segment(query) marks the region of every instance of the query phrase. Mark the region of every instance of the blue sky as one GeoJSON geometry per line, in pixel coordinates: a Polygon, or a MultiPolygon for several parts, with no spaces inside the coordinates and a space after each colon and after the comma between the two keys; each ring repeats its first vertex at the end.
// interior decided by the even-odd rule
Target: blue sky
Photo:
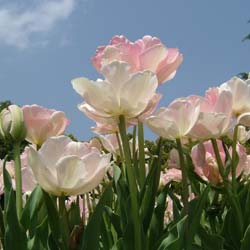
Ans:
{"type": "MultiPolygon", "coordinates": [[[[21,105],[36,103],[45,107],[63,110],[71,121],[70,125],[67,131],[76,135],[80,140],[88,140],[92,135],[90,127],[95,124],[82,114],[77,108],[77,104],[83,100],[71,88],[70,80],[76,77],[84,76],[94,80],[99,76],[91,65],[90,59],[94,54],[97,46],[105,44],[116,34],[122,34],[128,37],[131,41],[136,40],[145,35],[158,36],[167,47],[177,47],[184,54],[184,60],[174,79],[159,88],[164,95],[160,104],[165,107],[175,98],[192,94],[203,95],[207,88],[218,85],[240,72],[250,71],[250,42],[241,42],[242,38],[250,32],[250,26],[247,22],[250,18],[250,0],[244,0],[171,0],[42,0],[0,0],[0,100],[10,99],[14,103],[21,105]]],[[[152,134],[147,130],[147,138],[153,138],[152,134]]]]}

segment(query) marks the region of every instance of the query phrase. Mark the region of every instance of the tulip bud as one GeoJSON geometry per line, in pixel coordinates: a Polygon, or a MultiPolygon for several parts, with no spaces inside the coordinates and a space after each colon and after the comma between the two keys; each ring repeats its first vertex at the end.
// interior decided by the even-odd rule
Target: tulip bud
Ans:
{"type": "Polygon", "coordinates": [[[0,137],[4,139],[6,139],[10,138],[16,142],[19,142],[25,139],[26,133],[26,129],[24,124],[23,113],[21,108],[16,105],[11,105],[7,108],[3,109],[1,113],[0,114],[0,137]]]}

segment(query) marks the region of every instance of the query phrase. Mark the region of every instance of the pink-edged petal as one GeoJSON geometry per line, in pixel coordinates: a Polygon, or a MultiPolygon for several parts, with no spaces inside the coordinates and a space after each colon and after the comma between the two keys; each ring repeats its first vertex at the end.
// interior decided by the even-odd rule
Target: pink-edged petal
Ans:
{"type": "Polygon", "coordinates": [[[156,89],[158,85],[158,83],[156,77],[153,73],[149,71],[145,71],[141,73],[134,74],[131,78],[124,86],[121,92],[120,101],[120,105],[122,113],[120,114],[125,114],[129,117],[134,117],[138,115],[143,111],[144,111],[148,104],[155,94],[156,89]]]}
{"type": "Polygon", "coordinates": [[[250,127],[250,112],[248,112],[241,114],[237,119],[238,123],[244,126],[249,127],[250,127]]]}
{"type": "Polygon", "coordinates": [[[166,58],[167,54],[167,49],[162,45],[156,45],[152,47],[151,47],[143,52],[140,56],[140,64],[141,70],[145,69],[150,70],[154,72],[156,72],[156,70],[160,62],[166,58]]]}

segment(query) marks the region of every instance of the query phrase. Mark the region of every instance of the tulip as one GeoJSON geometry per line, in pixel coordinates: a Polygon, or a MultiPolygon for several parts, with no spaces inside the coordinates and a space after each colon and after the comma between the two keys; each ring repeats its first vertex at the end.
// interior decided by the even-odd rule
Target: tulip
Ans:
{"type": "Polygon", "coordinates": [[[182,175],[181,170],[173,168],[174,169],[168,169],[163,172],[161,172],[160,179],[160,185],[164,185],[164,186],[170,182],[171,181],[177,182],[181,182],[182,178],[182,175]]]}
{"type": "Polygon", "coordinates": [[[11,105],[1,111],[0,116],[0,137],[5,138],[5,139],[10,138],[12,139],[16,142],[21,142],[25,137],[26,133],[26,129],[24,123],[24,119],[22,109],[16,105],[11,105]]]}
{"type": "Polygon", "coordinates": [[[220,89],[230,91],[232,94],[232,111],[234,116],[237,117],[242,114],[246,112],[250,112],[250,79],[246,80],[245,81],[237,77],[234,77],[227,82],[223,83],[220,87],[220,89]]]}
{"type": "Polygon", "coordinates": [[[192,129],[189,133],[189,136],[193,137],[197,139],[201,139],[218,138],[223,135],[226,134],[230,127],[232,110],[232,95],[230,91],[225,90],[221,90],[218,88],[211,88],[206,91],[206,94],[204,98],[203,97],[193,96],[193,100],[198,99],[200,102],[200,113],[198,118],[195,124],[192,129]]]}
{"type": "MultiPolygon", "coordinates": [[[[212,145],[211,141],[206,141],[205,143],[199,144],[193,147],[192,150],[191,155],[195,170],[196,173],[203,179],[212,183],[216,185],[221,183],[222,182],[222,178],[220,174],[213,146],[212,145]]],[[[239,176],[246,169],[247,165],[247,155],[245,149],[242,145],[238,144],[237,145],[236,149],[239,156],[239,161],[236,170],[236,176],[239,176]]],[[[221,160],[225,167],[226,156],[221,140],[217,140],[217,143],[221,160]]],[[[230,147],[229,153],[232,155],[232,151],[230,147]]]]}
{"type": "MultiPolygon", "coordinates": [[[[21,166],[22,186],[22,192],[25,193],[31,193],[33,189],[34,189],[36,185],[36,181],[34,177],[33,173],[31,169],[28,165],[28,155],[29,147],[26,147],[22,153],[20,157],[21,161],[21,166]]],[[[15,185],[15,164],[13,160],[6,162],[6,168],[12,180],[12,185],[15,190],[16,183],[15,185]]],[[[3,183],[3,177],[2,173],[3,165],[3,160],[0,160],[0,194],[2,194],[4,190],[3,183]]]]}
{"type": "Polygon", "coordinates": [[[102,155],[98,149],[90,146],[89,143],[74,142],[69,138],[65,136],[60,136],[56,137],[51,137],[45,141],[38,151],[31,147],[29,153],[28,162],[33,171],[35,177],[39,185],[47,192],[57,196],[63,196],[78,195],[86,193],[90,191],[100,184],[110,164],[110,154],[102,155]]]}
{"type": "MultiPolygon", "coordinates": [[[[247,131],[245,127],[239,125],[238,127],[237,136],[237,140],[242,144],[244,144],[246,141],[250,139],[250,131],[247,131]]],[[[233,139],[234,128],[232,128],[228,131],[227,135],[232,141],[233,139]]]]}
{"type": "Polygon", "coordinates": [[[92,62],[96,69],[100,72],[104,66],[116,60],[122,61],[128,63],[130,66],[130,71],[133,72],[141,71],[145,70],[149,70],[153,72],[157,75],[158,83],[160,84],[164,82],[172,79],[175,75],[177,69],[180,65],[182,63],[183,57],[177,49],[173,48],[166,48],[157,37],[145,36],[133,43],[123,36],[114,36],[110,42],[107,46],[102,46],[97,48],[96,55],[92,58],[92,62]]]}
{"type": "Polygon", "coordinates": [[[124,115],[128,120],[139,117],[150,110],[149,106],[150,104],[155,105],[155,101],[157,94],[155,92],[158,85],[156,76],[151,71],[146,71],[133,74],[130,74],[129,69],[130,66],[127,63],[116,61],[102,68],[102,72],[106,79],[104,80],[91,81],[85,78],[79,78],[72,80],[73,89],[84,98],[85,102],[79,105],[79,109],[89,117],[94,120],[99,124],[108,124],[113,126],[118,124],[119,116],[124,115]]]}
{"type": "Polygon", "coordinates": [[[169,139],[184,138],[188,134],[195,124],[199,116],[199,109],[200,111],[199,101],[194,101],[187,98],[179,98],[174,101],[166,108],[161,108],[155,113],[151,117],[146,118],[146,122],[150,129],[161,136],[169,139]]]}
{"type": "Polygon", "coordinates": [[[173,168],[180,168],[180,161],[179,154],[178,149],[177,151],[174,147],[169,153],[169,158],[167,162],[168,167],[173,168]]]}
{"type": "Polygon", "coordinates": [[[27,130],[26,140],[36,145],[41,146],[44,141],[51,136],[55,136],[62,135],[69,123],[69,121],[66,117],[64,112],[58,111],[51,109],[47,109],[37,105],[26,105],[22,107],[24,116],[24,120],[27,130]]]}
{"type": "Polygon", "coordinates": [[[118,142],[116,134],[108,134],[110,135],[100,136],[100,139],[103,146],[106,150],[114,155],[120,155],[119,142],[118,142]]]}
{"type": "Polygon", "coordinates": [[[226,82],[221,85],[220,88],[223,89],[229,90],[232,94],[233,100],[232,106],[233,116],[238,119],[237,120],[238,124],[240,124],[244,126],[250,126],[250,101],[249,103],[250,97],[250,79],[246,80],[243,80],[237,77],[234,77],[227,82],[226,82]]]}

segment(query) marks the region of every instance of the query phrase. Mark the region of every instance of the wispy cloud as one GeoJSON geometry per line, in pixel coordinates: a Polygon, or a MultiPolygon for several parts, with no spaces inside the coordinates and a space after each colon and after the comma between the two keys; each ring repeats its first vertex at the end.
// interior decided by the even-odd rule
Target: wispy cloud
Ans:
{"type": "Polygon", "coordinates": [[[35,2],[28,8],[22,8],[17,4],[7,6],[3,7],[0,6],[0,45],[7,45],[14,46],[20,48],[25,48],[29,47],[32,43],[32,36],[41,33],[45,33],[49,31],[61,20],[65,19],[70,16],[73,11],[76,4],[76,0],[40,0],[35,2]]]}

